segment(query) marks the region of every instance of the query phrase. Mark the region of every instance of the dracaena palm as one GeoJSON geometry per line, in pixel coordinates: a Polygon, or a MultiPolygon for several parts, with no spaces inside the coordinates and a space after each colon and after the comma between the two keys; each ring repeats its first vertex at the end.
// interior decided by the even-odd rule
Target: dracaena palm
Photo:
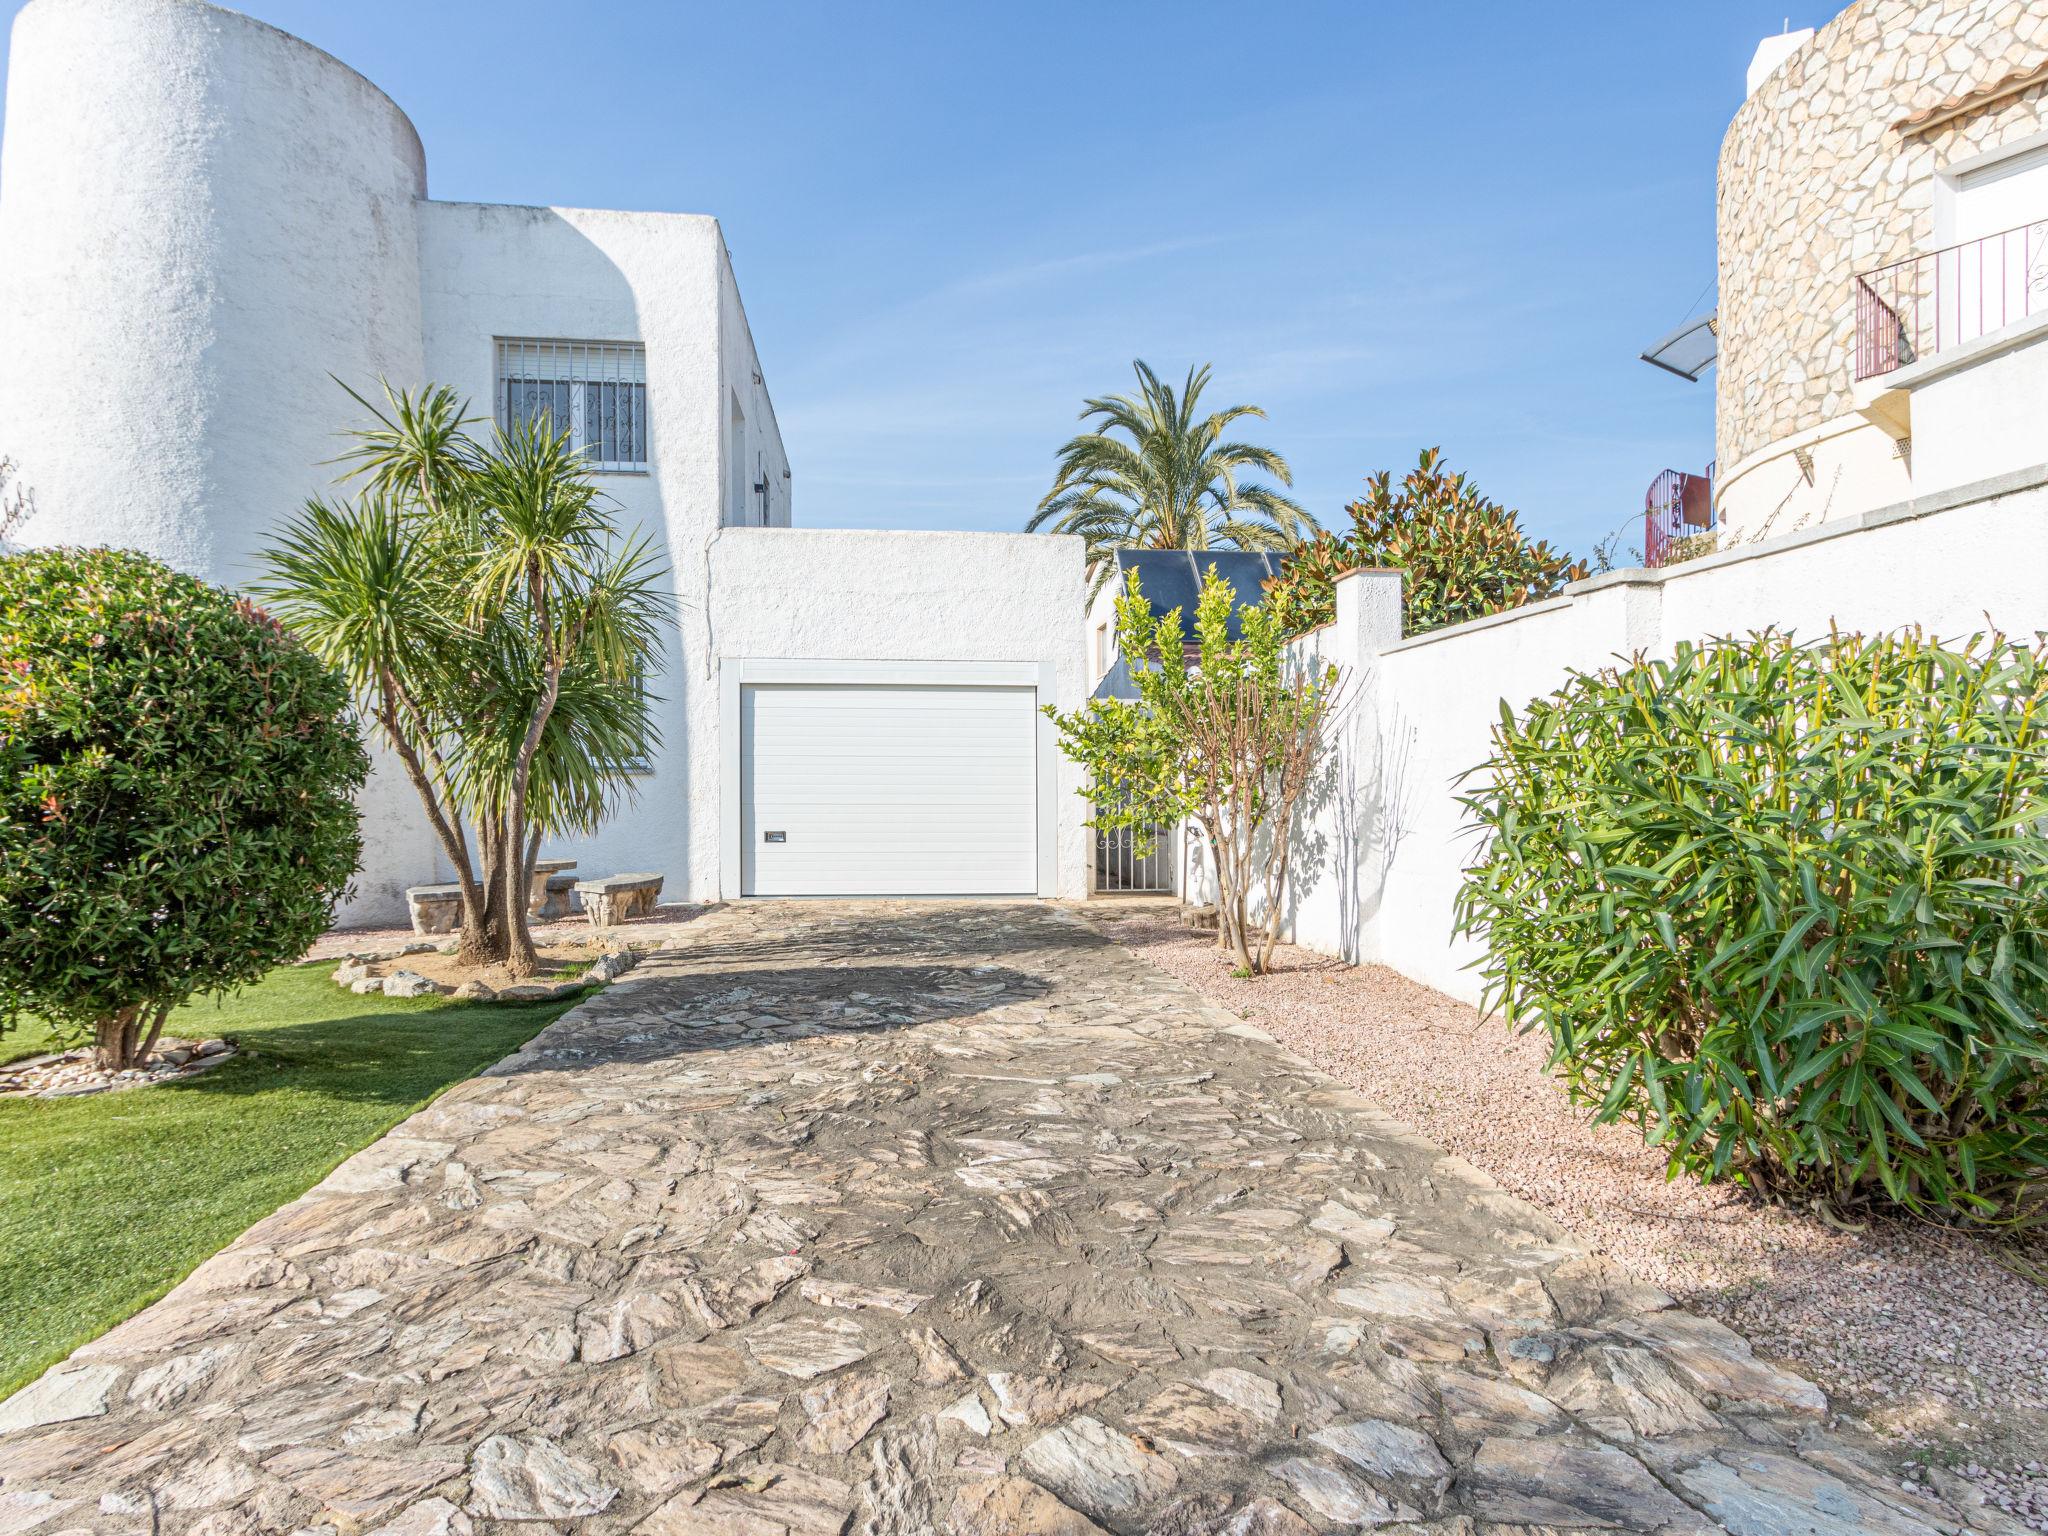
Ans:
{"type": "Polygon", "coordinates": [[[469,962],[502,961],[517,975],[538,965],[526,917],[528,878],[540,835],[592,829],[633,789],[630,765],[655,742],[643,680],[658,648],[659,566],[646,539],[621,530],[567,437],[539,419],[477,443],[455,394],[432,386],[416,392],[390,391],[381,409],[356,395],[374,417],[340,461],[365,487],[353,504],[312,503],[280,532],[261,590],[283,620],[348,675],[360,705],[394,749],[416,788],[463,892],[462,954],[469,962]]]}
{"type": "Polygon", "coordinates": [[[1293,479],[1286,460],[1272,449],[1227,436],[1237,421],[1266,416],[1261,408],[1246,403],[1203,414],[1198,405],[1210,378],[1210,367],[1191,368],[1178,392],[1142,361],[1136,361],[1137,393],[1091,398],[1084,403],[1080,419],[1094,425],[1062,446],[1055,481],[1027,524],[1028,531],[1046,530],[1083,537],[1094,591],[1108,578],[1117,548],[1287,550],[1317,530],[1311,514],[1277,488],[1250,476],[1264,476],[1286,487],[1293,479]]]}
{"type": "MultiPolygon", "coordinates": [[[[619,767],[646,759],[659,740],[648,716],[649,697],[641,678],[613,676],[584,658],[564,670],[557,686],[556,700],[531,761],[526,811],[529,839],[593,833],[620,807],[622,794],[631,795],[631,781],[621,784],[619,767]]],[[[497,689],[508,705],[485,720],[486,728],[462,744],[461,769],[467,806],[477,816],[506,801],[535,694],[536,669],[517,651],[494,658],[493,669],[478,680],[484,687],[497,689]]]]}

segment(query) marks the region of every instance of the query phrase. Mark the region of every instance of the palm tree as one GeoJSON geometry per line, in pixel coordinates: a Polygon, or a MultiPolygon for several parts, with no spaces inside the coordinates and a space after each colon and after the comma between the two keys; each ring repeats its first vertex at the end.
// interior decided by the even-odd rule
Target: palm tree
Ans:
{"type": "Polygon", "coordinates": [[[1097,424],[1062,446],[1057,478],[1026,526],[1084,538],[1093,595],[1109,577],[1116,548],[1286,550],[1317,531],[1311,514],[1276,488],[1239,478],[1249,471],[1292,485],[1287,461],[1271,449],[1225,438],[1225,432],[1241,417],[1266,417],[1259,406],[1241,405],[1198,416],[1197,403],[1210,378],[1210,367],[1191,368],[1179,395],[1143,361],[1134,362],[1140,392],[1087,399],[1079,416],[1097,424]]]}
{"type": "Polygon", "coordinates": [[[259,591],[282,621],[347,676],[361,707],[394,749],[416,790],[462,890],[462,963],[503,962],[514,975],[531,975],[539,963],[525,912],[533,862],[543,836],[591,830],[634,790],[630,765],[656,742],[645,683],[659,647],[659,568],[646,537],[622,530],[570,441],[543,417],[477,442],[454,392],[433,385],[418,392],[390,391],[383,411],[356,395],[375,419],[342,459],[366,487],[351,503],[311,502],[279,531],[259,591]]]}

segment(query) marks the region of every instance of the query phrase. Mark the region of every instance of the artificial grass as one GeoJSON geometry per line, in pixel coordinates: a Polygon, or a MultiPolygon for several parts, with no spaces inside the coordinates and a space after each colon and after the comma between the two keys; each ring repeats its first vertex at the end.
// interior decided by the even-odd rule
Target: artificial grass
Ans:
{"type": "Polygon", "coordinates": [[[57,1050],[61,1043],[54,1038],[42,1021],[23,1015],[6,1034],[0,1036],[0,1066],[57,1050]]]}
{"type": "MultiPolygon", "coordinates": [[[[331,984],[331,962],[280,969],[232,998],[196,1002],[172,1014],[165,1033],[190,1038],[225,1035],[241,1047],[240,1057],[185,1083],[68,1099],[0,1100],[0,1388],[0,1397],[158,1297],[251,1224],[315,1184],[337,1164],[444,1089],[517,1048],[575,1001],[509,1005],[351,995],[331,984]]],[[[26,1055],[27,1021],[0,1040],[6,1059],[26,1055]]]]}

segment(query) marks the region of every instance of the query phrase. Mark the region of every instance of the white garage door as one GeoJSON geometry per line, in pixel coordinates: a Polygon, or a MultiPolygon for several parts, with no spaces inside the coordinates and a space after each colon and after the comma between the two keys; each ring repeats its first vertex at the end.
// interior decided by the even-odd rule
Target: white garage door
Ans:
{"type": "Polygon", "coordinates": [[[749,684],[740,695],[742,891],[749,896],[1031,894],[1037,890],[1035,689],[1025,687],[749,684]]]}

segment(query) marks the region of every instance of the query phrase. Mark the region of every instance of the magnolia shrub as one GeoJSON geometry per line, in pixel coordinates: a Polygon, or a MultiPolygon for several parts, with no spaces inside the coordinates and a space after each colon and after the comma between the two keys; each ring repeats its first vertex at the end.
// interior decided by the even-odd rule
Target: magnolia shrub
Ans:
{"type": "Polygon", "coordinates": [[[1369,477],[1365,495],[1346,506],[1350,528],[1321,532],[1288,552],[1279,575],[1269,582],[1266,600],[1287,634],[1299,634],[1335,619],[1335,582],[1344,572],[1364,566],[1401,569],[1405,632],[1412,635],[1518,607],[1556,595],[1567,582],[1588,576],[1588,567],[1541,540],[1530,541],[1515,512],[1484,496],[1463,472],[1447,472],[1440,448],[1424,450],[1416,467],[1397,484],[1386,470],[1369,477]]]}

